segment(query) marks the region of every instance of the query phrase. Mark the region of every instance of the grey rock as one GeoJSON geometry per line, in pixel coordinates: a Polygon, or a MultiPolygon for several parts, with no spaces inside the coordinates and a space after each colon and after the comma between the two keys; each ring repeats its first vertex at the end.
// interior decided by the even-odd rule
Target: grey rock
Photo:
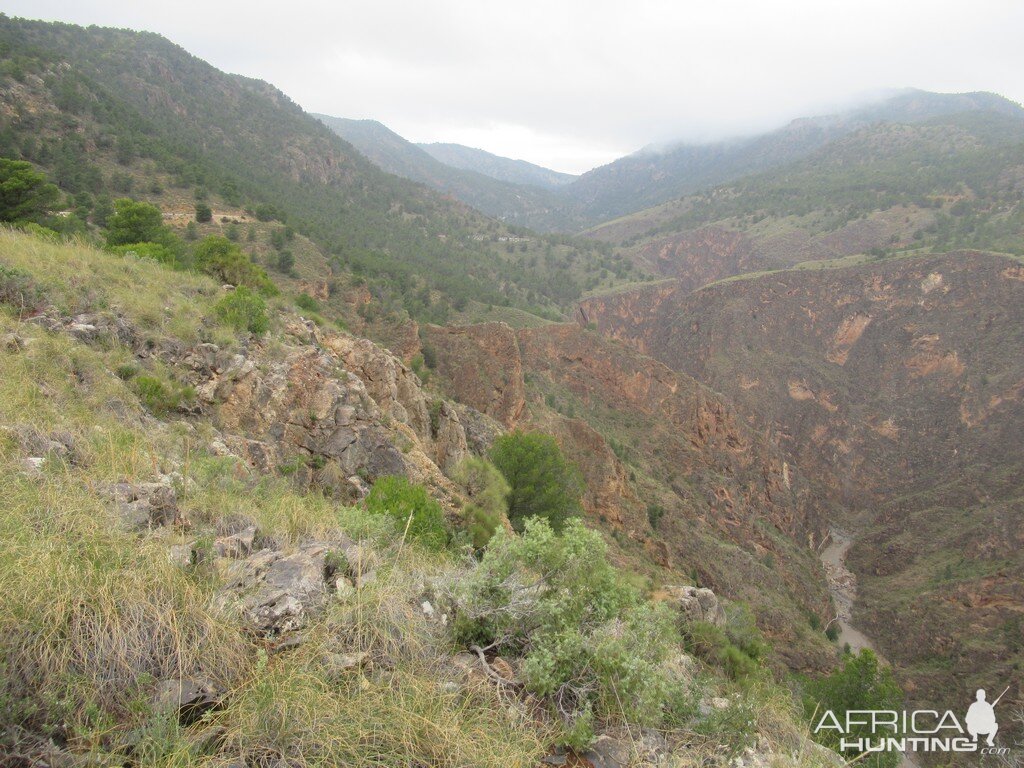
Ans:
{"type": "Polygon", "coordinates": [[[663,588],[673,606],[679,613],[684,624],[699,621],[707,622],[720,627],[725,625],[726,619],[724,611],[717,597],[711,589],[689,586],[667,586],[663,588]]]}
{"type": "Polygon", "coordinates": [[[320,662],[326,673],[332,676],[337,676],[366,667],[370,660],[369,654],[365,652],[353,652],[351,653],[327,653],[322,656],[320,662]]]}
{"type": "Polygon", "coordinates": [[[628,744],[606,734],[601,734],[594,742],[588,750],[581,755],[582,760],[593,768],[626,768],[630,762],[630,749],[628,744]]]}
{"type": "Polygon", "coordinates": [[[227,583],[221,599],[237,601],[256,632],[268,635],[277,635],[303,627],[309,614],[321,610],[326,604],[328,593],[325,558],[329,548],[320,542],[306,545],[291,553],[265,549],[255,553],[246,559],[233,561],[227,572],[227,583]]]}
{"type": "Polygon", "coordinates": [[[151,699],[153,712],[176,715],[183,724],[195,722],[203,713],[217,706],[220,700],[221,693],[212,682],[204,678],[163,679],[158,685],[151,699]]]}
{"type": "Polygon", "coordinates": [[[213,549],[217,556],[233,559],[238,559],[248,556],[252,552],[257,535],[257,526],[250,526],[235,534],[219,538],[214,542],[213,549]]]}
{"type": "Polygon", "coordinates": [[[26,345],[23,338],[17,334],[13,333],[8,333],[0,336],[0,348],[9,353],[17,353],[24,349],[26,345]]]}
{"type": "Polygon", "coordinates": [[[136,484],[123,482],[113,485],[112,494],[126,526],[132,529],[142,529],[170,525],[184,525],[185,521],[178,506],[175,490],[169,483],[140,483],[136,484]]]}

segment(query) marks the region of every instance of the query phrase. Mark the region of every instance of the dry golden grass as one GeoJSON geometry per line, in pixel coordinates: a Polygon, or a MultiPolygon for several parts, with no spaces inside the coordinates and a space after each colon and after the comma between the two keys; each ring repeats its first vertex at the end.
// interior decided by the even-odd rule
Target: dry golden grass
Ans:
{"type": "MultiPolygon", "coordinates": [[[[23,350],[0,352],[0,725],[0,751],[11,732],[64,741],[75,752],[113,753],[117,764],[170,767],[217,766],[242,756],[251,765],[269,765],[282,758],[295,765],[380,767],[447,766],[453,768],[534,766],[557,736],[557,729],[525,700],[490,684],[452,685],[451,636],[438,617],[426,617],[420,605],[435,584],[461,576],[452,554],[431,554],[401,541],[391,521],[301,490],[280,478],[254,482],[229,460],[207,456],[201,449],[213,431],[209,424],[160,423],[147,416],[132,389],[113,372],[133,360],[129,351],[113,345],[85,346],[24,323],[0,307],[0,335],[15,330],[27,343],[23,350]],[[376,553],[377,580],[310,619],[305,643],[293,651],[267,656],[267,643],[248,632],[242,618],[219,606],[217,568],[183,568],[168,557],[167,544],[227,532],[243,523],[257,525],[264,540],[286,549],[309,539],[354,538],[376,553]],[[172,469],[182,473],[179,501],[195,529],[179,534],[142,535],[123,530],[104,488],[116,480],[146,481],[172,469]],[[227,692],[222,707],[192,727],[152,711],[148,702],[159,679],[207,676],[227,692]],[[18,431],[27,427],[40,432],[67,431],[75,442],[72,459],[49,456],[40,471],[27,471],[18,431]],[[327,653],[366,653],[371,663],[363,669],[330,674],[320,662],[327,653]],[[196,739],[211,724],[224,728],[219,744],[196,739]]],[[[28,271],[64,312],[117,310],[146,332],[191,342],[210,330],[202,320],[219,287],[207,280],[75,245],[56,245],[0,229],[0,263],[28,271]]],[[[749,728],[762,735],[784,765],[824,765],[808,742],[788,692],[768,685],[751,696],[749,728]]],[[[676,764],[703,765],[732,735],[724,732],[711,739],[695,739],[676,764]]]]}

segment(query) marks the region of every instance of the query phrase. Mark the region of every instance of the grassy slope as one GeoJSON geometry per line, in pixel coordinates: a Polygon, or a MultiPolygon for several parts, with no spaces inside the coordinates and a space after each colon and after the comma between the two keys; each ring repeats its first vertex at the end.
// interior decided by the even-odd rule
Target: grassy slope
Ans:
{"type": "MultiPolygon", "coordinates": [[[[0,525],[5,546],[0,552],[0,720],[13,727],[2,735],[4,749],[30,752],[42,735],[77,753],[134,764],[173,766],[219,765],[232,756],[256,760],[284,754],[297,764],[485,766],[534,766],[552,739],[552,728],[529,700],[511,699],[487,682],[456,690],[449,686],[451,639],[417,609],[424,582],[458,578],[460,564],[448,556],[401,545],[392,524],[272,477],[250,478],[234,461],[205,454],[212,428],[202,417],[162,420],[146,412],[130,384],[115,375],[133,356],[117,343],[86,345],[43,330],[6,305],[0,307],[0,338],[16,332],[21,345],[0,347],[0,484],[6,490],[0,525]],[[225,575],[215,564],[173,565],[166,547],[250,523],[285,550],[310,537],[329,542],[344,534],[375,549],[384,563],[374,584],[358,589],[352,604],[335,604],[309,624],[301,648],[271,656],[233,611],[215,597],[225,575]],[[149,482],[157,473],[173,473],[179,504],[193,526],[189,532],[168,529],[145,537],[122,530],[104,489],[110,482],[149,482]],[[147,703],[158,679],[205,675],[229,693],[223,707],[194,725],[181,725],[147,703]],[[74,446],[71,457],[48,454],[40,471],[28,470],[20,436],[26,430],[60,435],[74,446]],[[388,663],[333,678],[319,665],[325,648],[338,645],[388,663]]],[[[219,287],[208,279],[171,271],[150,262],[112,256],[79,244],[51,244],[17,232],[1,231],[0,265],[28,272],[59,312],[114,311],[159,342],[213,339],[225,347],[239,342],[210,315],[219,287]]],[[[789,695],[765,681],[739,686],[701,676],[704,694],[727,693],[731,702],[692,733],[677,734],[690,744],[679,765],[705,765],[710,754],[722,754],[756,735],[806,768],[824,764],[822,755],[809,746],[789,695]]]]}

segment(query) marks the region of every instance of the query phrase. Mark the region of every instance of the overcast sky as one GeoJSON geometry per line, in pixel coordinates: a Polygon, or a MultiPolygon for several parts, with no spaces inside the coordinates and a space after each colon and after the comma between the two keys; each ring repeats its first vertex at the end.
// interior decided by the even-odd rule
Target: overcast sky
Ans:
{"type": "Polygon", "coordinates": [[[264,79],[279,87],[307,110],[345,117],[377,119],[412,141],[454,141],[569,172],[581,172],[645,145],[674,139],[703,140],[773,128],[791,118],[838,109],[886,89],[910,86],[939,91],[991,90],[1024,102],[1024,0],[701,0],[564,0],[517,0],[500,4],[481,0],[250,1],[184,0],[119,2],[110,0],[2,0],[0,8],[9,15],[150,30],[160,33],[221,69],[264,79]]]}

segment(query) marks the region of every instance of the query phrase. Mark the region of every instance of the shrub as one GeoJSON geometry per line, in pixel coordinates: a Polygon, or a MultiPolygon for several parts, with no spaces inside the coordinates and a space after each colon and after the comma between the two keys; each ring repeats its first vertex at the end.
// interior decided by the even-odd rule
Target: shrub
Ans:
{"type": "Polygon", "coordinates": [[[320,312],[320,305],[318,301],[311,296],[305,293],[301,293],[295,299],[295,305],[301,309],[310,312],[320,312]]]}
{"type": "Polygon", "coordinates": [[[195,205],[195,221],[201,223],[208,223],[212,221],[213,215],[211,207],[206,202],[200,202],[195,205]]]}
{"type": "Polygon", "coordinates": [[[429,496],[423,487],[409,482],[406,478],[399,476],[389,476],[376,481],[365,501],[366,508],[370,513],[387,515],[395,519],[399,532],[405,532],[409,540],[415,541],[430,549],[439,550],[446,546],[449,537],[445,523],[443,511],[438,503],[429,496]]]}
{"type": "Polygon", "coordinates": [[[178,266],[179,262],[173,250],[162,244],[149,242],[139,242],[128,245],[110,246],[109,251],[122,255],[132,255],[141,258],[147,258],[169,266],[178,266]]]}
{"type": "Polygon", "coordinates": [[[510,489],[502,474],[489,462],[481,458],[469,457],[458,465],[452,475],[452,479],[463,487],[471,501],[462,512],[473,547],[479,550],[485,547],[501,524],[507,512],[507,497],[510,489]]]}
{"type": "Polygon", "coordinates": [[[695,656],[710,664],[717,666],[729,677],[734,680],[741,680],[755,674],[760,668],[758,661],[767,651],[768,647],[757,629],[746,626],[746,617],[737,621],[735,637],[739,638],[739,644],[734,641],[728,626],[724,629],[704,621],[698,621],[687,623],[683,629],[684,640],[687,650],[695,656]]]}
{"type": "Polygon", "coordinates": [[[193,259],[195,267],[201,271],[214,277],[223,283],[255,289],[266,295],[276,294],[276,289],[264,270],[251,262],[238,245],[223,236],[208,236],[199,242],[195,247],[193,259]]]}
{"type": "Polygon", "coordinates": [[[644,601],[637,590],[622,580],[606,558],[606,545],[598,533],[586,529],[578,519],[569,521],[560,537],[545,519],[528,519],[522,536],[512,535],[499,527],[477,567],[455,587],[456,638],[463,643],[523,656],[522,677],[527,690],[545,699],[564,722],[563,740],[575,747],[585,746],[592,737],[592,720],[615,715],[642,726],[660,724],[669,681],[662,665],[677,644],[668,608],[644,601]]]}
{"type": "Polygon", "coordinates": [[[261,204],[255,208],[255,214],[257,219],[262,222],[267,222],[276,219],[280,219],[281,215],[275,207],[268,204],[261,204]]]}
{"type": "Polygon", "coordinates": [[[167,382],[152,375],[138,375],[133,382],[134,388],[140,399],[149,411],[157,415],[163,415],[181,409],[195,400],[195,391],[190,387],[181,385],[176,382],[167,382]]]}
{"type": "Polygon", "coordinates": [[[5,304],[10,306],[20,314],[33,314],[44,308],[47,302],[45,295],[29,274],[13,268],[0,264],[0,304],[5,304]]]}
{"type": "Polygon", "coordinates": [[[46,217],[57,205],[60,195],[58,188],[53,184],[48,182],[45,175],[35,170],[29,162],[4,158],[0,158],[0,221],[9,222],[37,221],[46,217]]]}
{"type": "Polygon", "coordinates": [[[508,515],[514,529],[518,531],[524,530],[526,521],[531,517],[541,517],[549,521],[555,532],[560,531],[569,519],[581,514],[580,501],[582,486],[578,470],[566,460],[553,437],[540,433],[525,433],[516,431],[502,436],[495,441],[490,454],[491,460],[504,476],[510,487],[508,502],[508,515]]]}
{"type": "Polygon", "coordinates": [[[647,507],[647,515],[649,523],[652,529],[657,530],[661,520],[665,513],[665,509],[660,505],[652,504],[647,507]]]}
{"type": "Polygon", "coordinates": [[[437,365],[437,353],[434,347],[430,345],[422,345],[422,357],[424,365],[429,369],[432,370],[436,369],[437,365]]]}
{"type": "Polygon", "coordinates": [[[269,328],[269,320],[266,309],[266,304],[262,297],[245,287],[240,286],[223,297],[214,305],[214,312],[221,321],[241,332],[247,331],[259,335],[265,333],[269,328]]]}
{"type": "Polygon", "coordinates": [[[289,250],[284,250],[279,253],[276,259],[275,264],[277,270],[285,274],[291,274],[294,267],[295,261],[293,253],[289,250]]]}
{"type": "Polygon", "coordinates": [[[160,209],[151,204],[122,197],[114,202],[114,214],[108,218],[107,244],[113,246],[165,241],[168,233],[164,226],[160,209]]]}
{"type": "MultiPolygon", "coordinates": [[[[815,734],[813,730],[825,712],[831,711],[843,723],[847,712],[853,710],[899,710],[902,706],[903,694],[890,668],[881,666],[875,654],[866,649],[857,654],[845,654],[841,667],[827,676],[807,683],[805,687],[804,707],[806,716],[812,723],[812,735],[820,743],[839,752],[840,738],[834,730],[824,729],[815,734]]],[[[877,768],[894,768],[900,761],[899,753],[870,753],[861,757],[856,752],[848,751],[857,764],[877,768]]],[[[853,726],[847,738],[851,740],[872,737],[869,726],[853,726]]]]}
{"type": "Polygon", "coordinates": [[[750,658],[755,661],[760,661],[767,657],[771,649],[757,625],[753,613],[747,604],[734,602],[727,605],[725,610],[726,616],[725,633],[730,642],[750,658]]]}

